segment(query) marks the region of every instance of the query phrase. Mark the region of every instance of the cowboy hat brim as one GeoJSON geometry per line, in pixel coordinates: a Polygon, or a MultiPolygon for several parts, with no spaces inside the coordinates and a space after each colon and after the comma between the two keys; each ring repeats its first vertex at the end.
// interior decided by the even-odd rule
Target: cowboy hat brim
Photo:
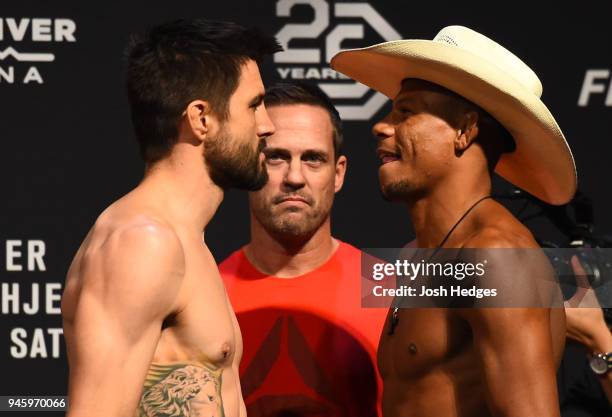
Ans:
{"type": "Polygon", "coordinates": [[[555,119],[540,98],[497,66],[468,51],[446,43],[426,40],[401,40],[383,43],[365,48],[346,50],[338,53],[331,59],[331,68],[393,99],[400,92],[402,79],[417,78],[440,85],[462,96],[484,109],[509,131],[516,143],[516,148],[513,152],[503,154],[495,169],[498,174],[510,182],[547,203],[559,205],[567,203],[575,193],[577,185],[577,175],[572,153],[555,119]]]}

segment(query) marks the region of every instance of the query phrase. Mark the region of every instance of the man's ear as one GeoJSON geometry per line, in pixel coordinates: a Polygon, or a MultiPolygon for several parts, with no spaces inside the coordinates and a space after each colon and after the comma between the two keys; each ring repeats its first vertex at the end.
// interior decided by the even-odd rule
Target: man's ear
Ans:
{"type": "Polygon", "coordinates": [[[454,141],[455,154],[460,155],[471,145],[478,135],[479,131],[478,120],[479,122],[479,114],[475,111],[468,111],[462,118],[460,127],[457,131],[457,136],[454,141]]]}
{"type": "Polygon", "coordinates": [[[335,193],[339,192],[343,185],[346,171],[347,167],[347,159],[344,155],[340,155],[338,159],[335,164],[335,177],[334,181],[335,193]]]}
{"type": "Polygon", "coordinates": [[[212,113],[210,103],[203,100],[194,100],[188,104],[186,109],[183,114],[186,116],[187,123],[194,137],[199,141],[204,141],[207,136],[215,127],[216,119],[212,113]]]}

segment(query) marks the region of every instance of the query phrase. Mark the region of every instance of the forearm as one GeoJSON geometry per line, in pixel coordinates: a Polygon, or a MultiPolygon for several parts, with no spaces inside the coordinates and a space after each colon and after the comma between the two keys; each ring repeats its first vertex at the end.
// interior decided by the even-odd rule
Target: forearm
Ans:
{"type": "Polygon", "coordinates": [[[598,378],[600,381],[603,390],[607,398],[611,405],[612,405],[612,373],[608,371],[608,373],[598,378]]]}
{"type": "MultiPolygon", "coordinates": [[[[605,327],[591,337],[592,342],[587,347],[591,352],[604,353],[612,352],[612,333],[605,327]]],[[[612,404],[612,370],[604,375],[598,377],[599,380],[609,402],[612,404]]]]}
{"type": "Polygon", "coordinates": [[[587,340],[584,344],[590,351],[595,352],[608,352],[612,351],[612,334],[604,323],[601,327],[590,332],[590,334],[587,340]]]}

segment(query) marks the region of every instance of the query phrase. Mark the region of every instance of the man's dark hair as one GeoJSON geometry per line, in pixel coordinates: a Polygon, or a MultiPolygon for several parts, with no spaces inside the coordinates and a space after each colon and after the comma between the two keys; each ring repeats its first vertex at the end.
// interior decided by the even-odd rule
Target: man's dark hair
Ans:
{"type": "Polygon", "coordinates": [[[264,101],[266,107],[270,107],[279,105],[306,104],[320,107],[328,112],[333,129],[333,139],[334,157],[336,161],[341,154],[343,138],[343,131],[342,122],[338,112],[327,95],[318,87],[314,85],[305,83],[277,83],[266,90],[264,101]]]}
{"type": "Polygon", "coordinates": [[[241,72],[241,67],[249,58],[259,62],[264,56],[282,50],[276,40],[254,28],[245,28],[233,23],[199,19],[189,20],[182,19],[153,27],[145,33],[132,36],[127,48],[127,88],[132,120],[143,158],[147,162],[155,162],[168,154],[177,139],[179,120],[188,103],[197,99],[207,100],[211,105],[211,111],[223,120],[227,118],[230,97],[237,87],[241,72]]]}

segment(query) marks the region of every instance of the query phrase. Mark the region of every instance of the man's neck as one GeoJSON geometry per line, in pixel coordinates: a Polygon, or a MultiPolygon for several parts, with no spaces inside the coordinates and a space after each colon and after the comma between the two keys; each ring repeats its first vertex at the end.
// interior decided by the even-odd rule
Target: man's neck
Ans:
{"type": "MultiPolygon", "coordinates": [[[[456,184],[449,182],[438,186],[426,195],[407,203],[412,223],[415,230],[417,246],[423,248],[437,248],[453,227],[466,212],[480,199],[491,194],[490,178],[488,174],[480,183],[466,181],[456,184]],[[469,184],[474,184],[470,188],[469,184]]],[[[460,235],[466,228],[460,227],[472,222],[466,218],[452,234],[460,235]]]]}
{"type": "Polygon", "coordinates": [[[259,224],[255,218],[251,215],[251,240],[244,248],[245,255],[254,267],[263,273],[281,278],[290,278],[300,276],[310,272],[324,264],[335,252],[339,245],[338,241],[331,236],[330,223],[329,217],[310,237],[287,239],[273,236],[259,224]]]}
{"type": "Polygon", "coordinates": [[[211,180],[202,157],[194,158],[194,152],[180,149],[180,145],[176,145],[172,155],[147,168],[145,175],[137,190],[144,195],[157,206],[161,208],[168,220],[174,224],[184,226],[192,230],[203,231],[214,215],[223,199],[224,191],[211,180]]]}

